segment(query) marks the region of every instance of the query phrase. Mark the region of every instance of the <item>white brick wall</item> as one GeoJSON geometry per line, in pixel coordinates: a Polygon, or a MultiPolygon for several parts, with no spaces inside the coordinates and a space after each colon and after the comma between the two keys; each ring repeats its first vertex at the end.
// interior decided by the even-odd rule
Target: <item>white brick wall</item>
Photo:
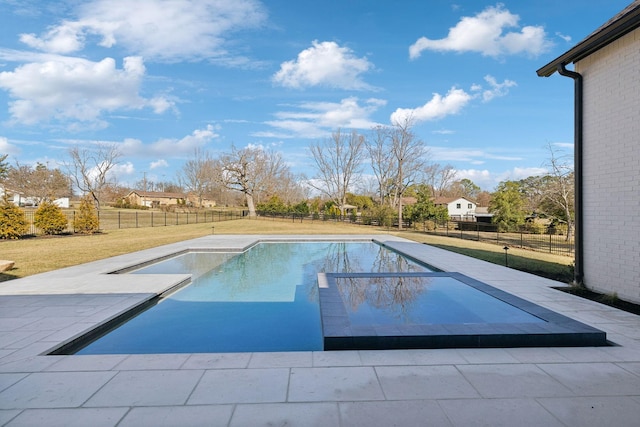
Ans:
{"type": "Polygon", "coordinates": [[[584,76],[584,141],[583,145],[584,189],[584,256],[585,284],[592,289],[609,294],[616,292],[620,298],[640,303],[640,29],[637,29],[575,64],[576,70],[584,76]]]}

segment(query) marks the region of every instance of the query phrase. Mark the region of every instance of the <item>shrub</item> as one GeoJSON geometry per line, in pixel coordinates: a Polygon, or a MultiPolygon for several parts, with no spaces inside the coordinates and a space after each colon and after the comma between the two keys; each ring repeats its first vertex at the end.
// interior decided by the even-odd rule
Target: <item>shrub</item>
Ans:
{"type": "Polygon", "coordinates": [[[24,211],[9,201],[7,196],[5,195],[0,203],[0,239],[17,239],[27,233],[28,229],[28,223],[24,211]]]}
{"type": "Polygon", "coordinates": [[[67,218],[58,206],[48,201],[43,201],[34,214],[34,225],[47,235],[60,234],[67,228],[68,224],[67,218]]]}
{"type": "Polygon", "coordinates": [[[80,204],[79,210],[74,219],[73,224],[75,232],[85,234],[92,234],[97,232],[99,228],[99,220],[95,209],[92,202],[88,197],[84,197],[80,204]]]}
{"type": "Polygon", "coordinates": [[[525,230],[526,230],[532,234],[542,234],[544,233],[546,228],[545,225],[538,222],[531,222],[526,224],[525,230]]]}

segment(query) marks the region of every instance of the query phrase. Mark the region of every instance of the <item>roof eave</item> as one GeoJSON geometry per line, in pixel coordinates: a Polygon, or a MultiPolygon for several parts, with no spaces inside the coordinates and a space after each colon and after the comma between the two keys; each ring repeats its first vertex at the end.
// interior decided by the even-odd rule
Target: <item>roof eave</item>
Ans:
{"type": "Polygon", "coordinates": [[[541,77],[549,77],[557,71],[559,66],[565,66],[570,63],[573,63],[588,56],[640,26],[640,6],[637,6],[626,14],[585,39],[571,49],[549,63],[537,70],[537,75],[541,77]]]}

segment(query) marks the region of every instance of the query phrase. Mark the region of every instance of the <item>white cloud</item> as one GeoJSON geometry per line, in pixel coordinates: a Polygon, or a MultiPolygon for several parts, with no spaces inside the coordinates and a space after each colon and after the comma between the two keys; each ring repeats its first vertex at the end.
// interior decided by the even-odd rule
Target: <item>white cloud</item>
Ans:
{"type": "Polygon", "coordinates": [[[135,168],[132,162],[123,162],[125,163],[120,163],[116,165],[111,169],[110,173],[114,175],[119,177],[124,175],[129,176],[130,176],[136,173],[135,168]]]}
{"type": "Polygon", "coordinates": [[[432,146],[430,149],[430,153],[434,161],[441,162],[468,162],[474,164],[482,164],[489,160],[512,161],[521,161],[526,159],[521,156],[517,156],[500,154],[496,154],[482,149],[460,147],[462,148],[454,148],[439,146],[432,146]]]}
{"type": "Polygon", "coordinates": [[[572,39],[572,37],[568,35],[565,35],[559,32],[555,32],[556,36],[557,36],[565,41],[565,42],[570,43],[572,39]]]}
{"type": "MultiPolygon", "coordinates": [[[[216,132],[216,128],[212,125],[208,125],[203,129],[196,129],[190,134],[179,139],[175,138],[163,138],[151,143],[145,143],[138,139],[130,138],[126,139],[120,144],[120,148],[125,156],[134,156],[139,157],[144,156],[171,157],[191,155],[195,149],[204,147],[204,146],[220,136],[216,132]]],[[[166,161],[162,160],[155,167],[166,166],[168,164],[159,164],[166,161]]]]}
{"type": "Polygon", "coordinates": [[[355,97],[343,98],[339,103],[323,102],[308,102],[297,105],[300,111],[282,111],[275,114],[277,120],[269,121],[264,123],[279,130],[275,132],[256,133],[252,136],[286,138],[296,137],[309,138],[316,138],[323,137],[338,128],[349,129],[369,129],[377,125],[369,117],[382,106],[386,104],[384,100],[373,98],[362,101],[355,97]]]}
{"type": "Polygon", "coordinates": [[[526,168],[516,167],[511,170],[503,173],[498,176],[498,182],[509,180],[513,180],[514,181],[524,179],[533,176],[538,176],[547,174],[548,170],[544,168],[540,167],[530,167],[526,168]]]}
{"type": "Polygon", "coordinates": [[[488,170],[469,169],[465,169],[461,170],[457,169],[456,172],[456,179],[460,180],[464,179],[468,179],[481,188],[489,191],[495,187],[498,183],[492,175],[488,170]]]}
{"type": "Polygon", "coordinates": [[[115,59],[106,58],[98,62],[61,56],[47,61],[24,64],[14,70],[0,73],[0,87],[8,91],[12,100],[9,104],[9,110],[14,121],[26,124],[34,124],[53,120],[90,123],[101,123],[100,117],[103,113],[123,109],[140,109],[150,106],[157,114],[173,106],[172,102],[160,97],[149,100],[141,97],[138,92],[146,70],[141,57],[130,57],[124,58],[122,69],[117,69],[115,59]]]}
{"type": "Polygon", "coordinates": [[[453,134],[456,132],[453,130],[445,129],[441,129],[439,130],[435,130],[430,133],[434,134],[445,135],[453,134]]]}
{"type": "Polygon", "coordinates": [[[156,161],[150,163],[149,167],[151,170],[159,168],[165,168],[169,166],[168,162],[167,161],[163,159],[160,159],[156,161]]]}
{"type": "Polygon", "coordinates": [[[282,86],[297,89],[314,86],[321,86],[344,89],[359,90],[368,90],[373,88],[362,80],[360,76],[375,67],[365,57],[359,58],[355,56],[352,50],[346,47],[340,47],[336,42],[323,42],[313,41],[311,47],[299,53],[297,59],[282,63],[280,69],[272,78],[273,82],[282,86]]]}
{"type": "Polygon", "coordinates": [[[431,99],[421,106],[414,108],[398,108],[391,115],[390,120],[392,124],[402,123],[409,119],[416,123],[441,119],[447,116],[457,114],[474,99],[481,97],[484,102],[488,102],[494,98],[504,96],[508,94],[508,88],[516,86],[516,82],[506,79],[502,83],[498,83],[493,76],[488,75],[483,78],[489,84],[489,89],[484,89],[482,85],[476,84],[472,85],[470,91],[476,93],[472,94],[456,87],[452,87],[444,97],[438,93],[434,93],[431,99]]]}
{"type": "Polygon", "coordinates": [[[422,106],[413,109],[399,108],[390,116],[391,124],[402,123],[409,119],[418,122],[428,121],[440,119],[449,115],[457,114],[473,99],[473,95],[470,94],[461,89],[453,87],[449,91],[445,96],[435,93],[429,101],[422,106]]]}
{"type": "Polygon", "coordinates": [[[491,100],[496,97],[500,97],[505,96],[508,92],[510,87],[517,86],[516,82],[511,80],[505,79],[502,83],[498,83],[494,77],[488,75],[484,77],[485,81],[489,84],[490,88],[486,90],[482,91],[482,98],[485,103],[491,100]]]}
{"type": "Polygon", "coordinates": [[[562,149],[569,149],[573,150],[574,148],[574,143],[572,142],[567,143],[565,142],[555,142],[557,143],[553,143],[553,145],[562,149]]]}
{"type": "Polygon", "coordinates": [[[497,57],[505,55],[524,53],[536,56],[547,51],[552,44],[546,37],[544,29],[539,26],[523,26],[519,32],[507,32],[507,28],[519,28],[519,16],[511,13],[499,4],[494,7],[489,7],[473,17],[463,17],[454,27],[450,28],[446,38],[436,40],[423,37],[419,38],[409,49],[410,59],[419,58],[423,50],[465,52],[478,52],[485,56],[497,57]]]}
{"type": "Polygon", "coordinates": [[[41,35],[21,34],[21,41],[31,47],[45,51],[66,54],[82,50],[87,42],[97,36],[100,40],[98,44],[108,48],[118,45],[130,53],[142,56],[149,60],[174,61],[189,59],[222,59],[235,63],[244,62],[227,51],[227,39],[233,32],[243,29],[257,28],[265,23],[268,15],[258,0],[176,0],[172,1],[154,0],[94,0],[80,3],[76,11],[77,21],[66,20],[41,35]]]}
{"type": "Polygon", "coordinates": [[[7,154],[18,154],[20,150],[19,150],[17,146],[14,145],[9,143],[8,139],[5,137],[1,137],[0,135],[0,156],[7,154]]]}

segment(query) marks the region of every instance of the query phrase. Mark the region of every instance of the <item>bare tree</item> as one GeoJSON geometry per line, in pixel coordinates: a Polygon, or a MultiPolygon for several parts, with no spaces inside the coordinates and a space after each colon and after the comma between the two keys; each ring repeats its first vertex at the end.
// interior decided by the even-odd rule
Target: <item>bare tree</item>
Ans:
{"type": "Polygon", "coordinates": [[[450,187],[453,183],[457,173],[453,166],[449,164],[443,166],[437,163],[429,164],[425,169],[425,181],[432,189],[434,199],[435,198],[444,196],[446,189],[450,187]]]}
{"type": "Polygon", "coordinates": [[[239,150],[232,146],[231,152],[224,154],[216,161],[215,174],[220,184],[227,189],[237,191],[243,194],[249,211],[249,216],[256,216],[256,198],[263,194],[273,194],[279,182],[289,176],[289,170],[284,162],[280,153],[256,147],[248,147],[239,150]]]}
{"type": "Polygon", "coordinates": [[[373,128],[369,138],[366,141],[366,147],[371,160],[371,166],[378,184],[378,197],[381,204],[385,204],[392,191],[392,178],[397,168],[392,149],[392,133],[389,127],[379,126],[373,128]]]}
{"type": "Polygon", "coordinates": [[[214,181],[214,162],[209,153],[198,148],[196,148],[191,159],[188,160],[183,166],[179,176],[180,185],[186,190],[196,196],[198,201],[198,207],[202,207],[202,201],[206,193],[209,192],[214,181]]]}
{"type": "Polygon", "coordinates": [[[340,208],[342,216],[344,214],[344,206],[346,202],[346,198],[355,176],[359,173],[364,155],[363,151],[364,137],[353,131],[349,134],[344,134],[338,129],[330,138],[310,146],[310,150],[316,165],[317,174],[314,181],[310,181],[310,185],[323,193],[336,203],[340,208]]]}
{"type": "Polygon", "coordinates": [[[417,137],[412,131],[412,119],[408,118],[403,122],[394,124],[391,137],[392,141],[392,151],[397,167],[394,179],[394,197],[398,210],[398,228],[402,230],[402,199],[404,192],[410,185],[414,183],[419,174],[423,171],[427,152],[423,141],[417,137]]]}
{"type": "Polygon", "coordinates": [[[70,182],[67,176],[58,169],[50,169],[46,166],[40,163],[34,167],[26,165],[21,165],[17,161],[15,167],[11,167],[8,172],[7,181],[8,185],[14,190],[31,198],[35,199],[35,203],[39,204],[45,201],[51,201],[60,197],[69,196],[72,192],[70,182]]]}
{"type": "Polygon", "coordinates": [[[116,144],[99,143],[92,147],[85,147],[75,146],[68,151],[72,161],[64,164],[74,185],[83,193],[89,195],[94,202],[97,209],[99,209],[102,198],[101,192],[106,185],[109,172],[118,164],[121,154],[116,144]]]}
{"type": "Polygon", "coordinates": [[[550,169],[549,174],[549,179],[545,187],[544,198],[546,202],[562,212],[561,216],[563,216],[567,224],[567,229],[566,240],[570,240],[573,234],[575,185],[574,181],[573,158],[560,152],[549,143],[548,148],[550,156],[547,165],[550,169]]]}

